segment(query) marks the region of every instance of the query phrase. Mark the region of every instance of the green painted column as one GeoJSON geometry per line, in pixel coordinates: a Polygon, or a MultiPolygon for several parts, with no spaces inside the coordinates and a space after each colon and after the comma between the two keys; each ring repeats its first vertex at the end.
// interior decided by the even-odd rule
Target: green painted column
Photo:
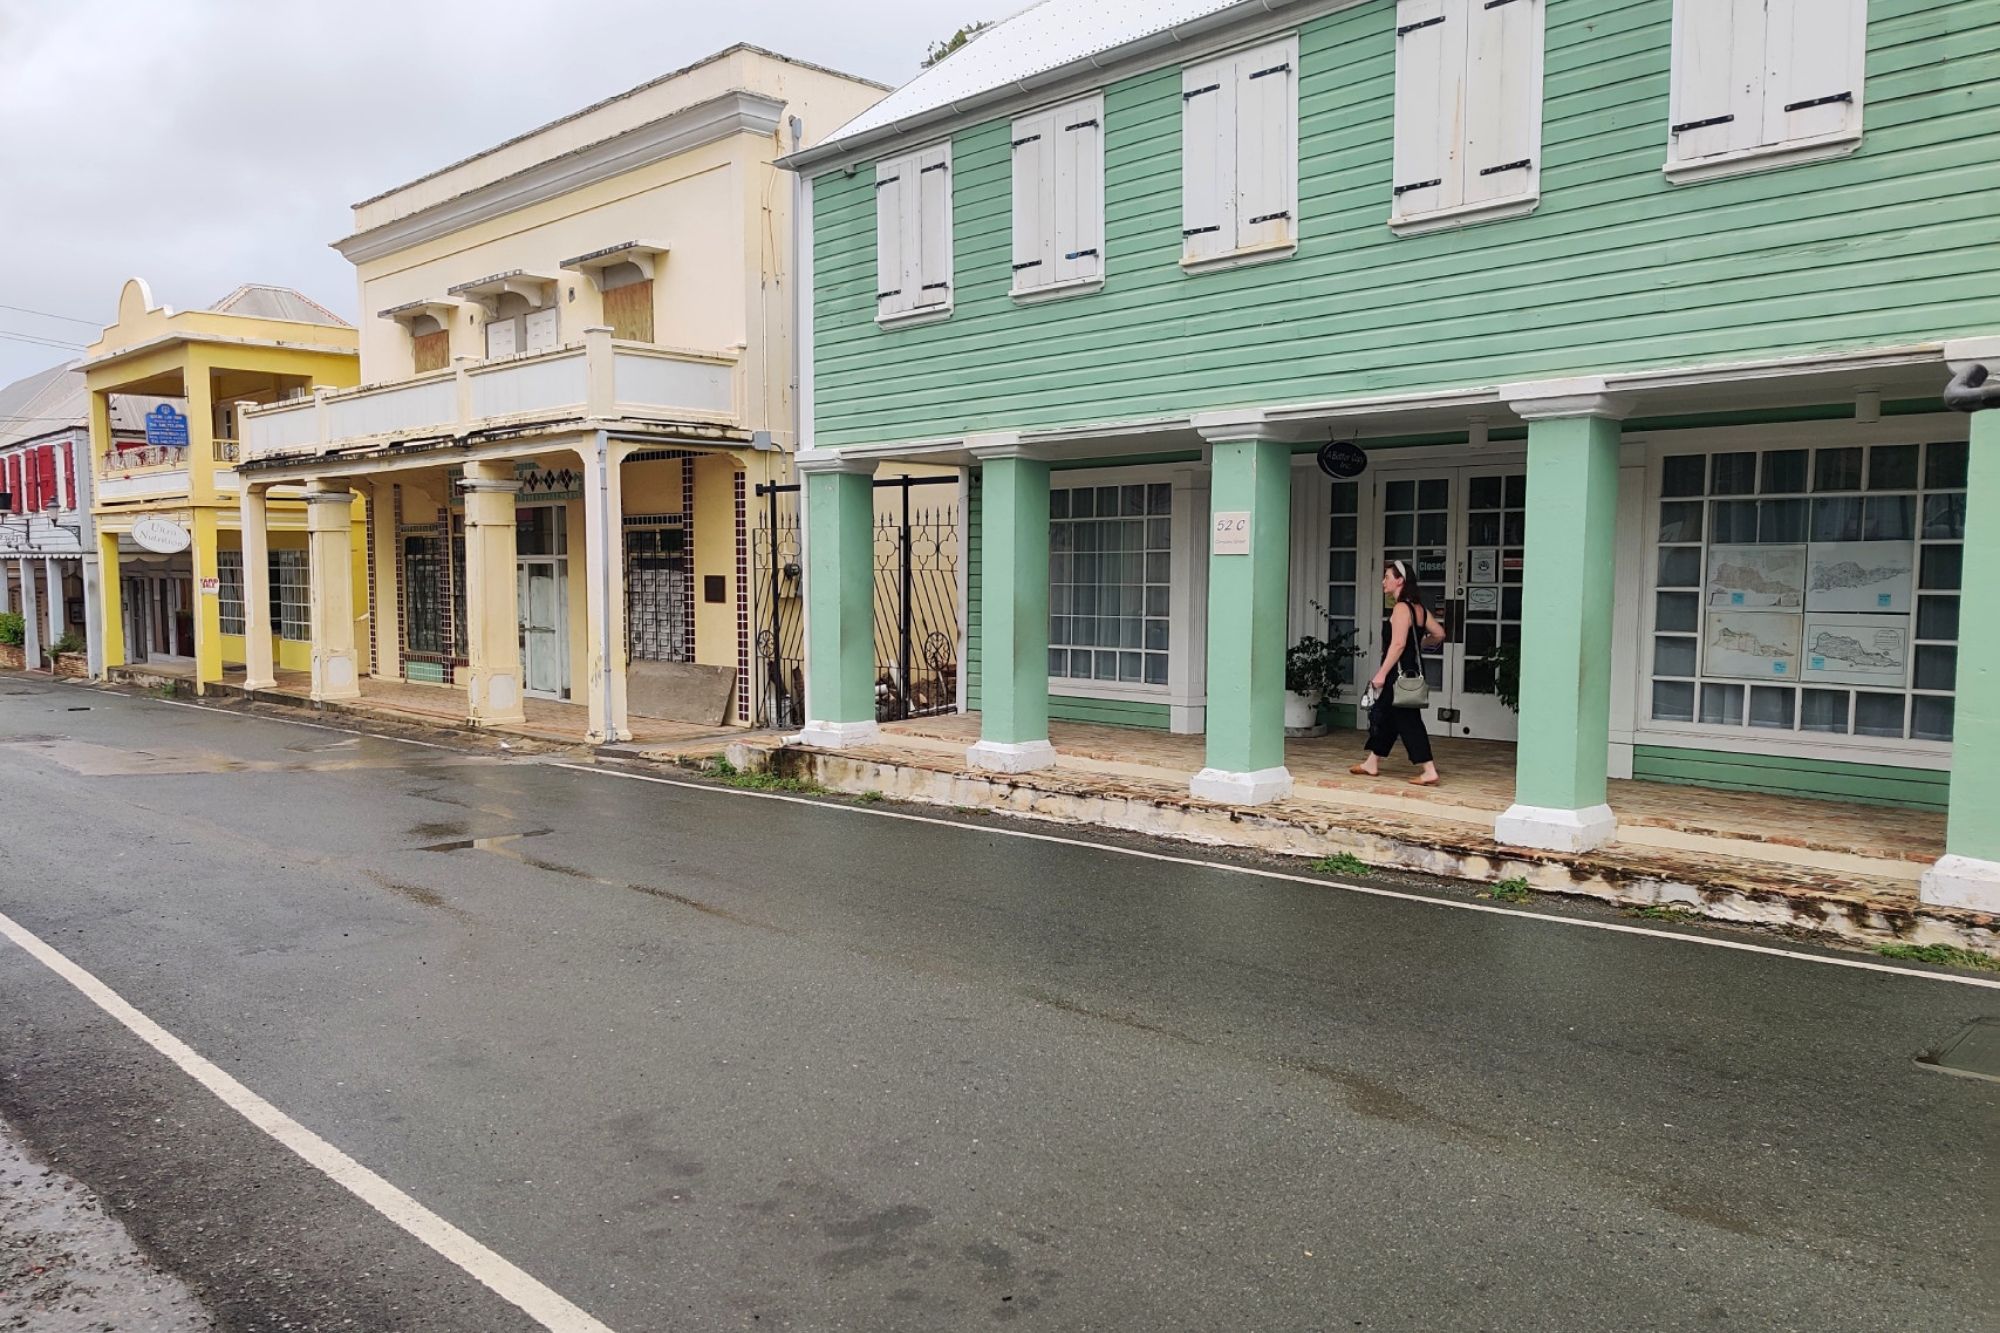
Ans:
{"type": "Polygon", "coordinates": [[[1002,772],[1024,772],[1054,764],[1057,755],[1048,737],[1049,555],[1050,548],[1049,463],[1026,455],[1016,441],[995,438],[968,442],[982,463],[981,522],[981,597],[982,635],[980,740],[968,749],[967,760],[973,767],[1002,772]]]}
{"type": "Polygon", "coordinates": [[[835,749],[872,740],[876,732],[873,591],[873,461],[835,457],[798,461],[804,484],[806,565],[806,722],[800,738],[803,744],[835,749]]]}
{"type": "Polygon", "coordinates": [[[1284,765],[1283,701],[1290,552],[1291,448],[1273,435],[1256,414],[1217,414],[1194,423],[1211,445],[1211,500],[1207,643],[1205,768],[1192,779],[1191,790],[1196,797],[1234,804],[1257,804],[1289,796],[1293,780],[1284,765]]]}
{"type": "Polygon", "coordinates": [[[1528,422],[1527,525],[1523,576],[1522,654],[1515,802],[1496,822],[1495,837],[1502,844],[1570,851],[1584,850],[1610,841],[1617,827],[1606,797],[1621,408],[1603,396],[1601,380],[1507,386],[1501,393],[1528,422]]]}
{"type": "MultiPolygon", "coordinates": [[[[1989,612],[1993,600],[1972,595],[1987,573],[2000,567],[2000,405],[1973,413],[1968,466],[1961,605],[1959,619],[1946,853],[1923,877],[1920,888],[1923,902],[2000,914],[2000,621],[1989,612]]],[[[1981,361],[1994,373],[1990,383],[2000,383],[2000,346],[1981,361]]]]}

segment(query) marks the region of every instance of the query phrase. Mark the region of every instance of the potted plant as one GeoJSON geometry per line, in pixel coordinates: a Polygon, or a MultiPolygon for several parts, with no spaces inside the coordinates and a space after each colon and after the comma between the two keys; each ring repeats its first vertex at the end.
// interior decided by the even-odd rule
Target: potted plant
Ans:
{"type": "Polygon", "coordinates": [[[85,678],[88,674],[87,646],[84,638],[74,631],[68,631],[52,645],[49,651],[50,666],[55,676],[62,678],[85,678]]]}
{"type": "Polygon", "coordinates": [[[0,669],[23,669],[26,665],[24,649],[26,623],[22,614],[7,612],[0,614],[0,669]]]}
{"type": "Polygon", "coordinates": [[[1498,701],[1511,711],[1519,712],[1520,656],[1520,643],[1499,643],[1482,660],[1492,668],[1494,693],[1498,701]]]}
{"type": "Polygon", "coordinates": [[[1288,649],[1286,659],[1285,729],[1288,736],[1316,736],[1326,734],[1330,729],[1325,706],[1340,695],[1347,660],[1355,655],[1353,630],[1329,631],[1328,637],[1305,636],[1288,649]]]}

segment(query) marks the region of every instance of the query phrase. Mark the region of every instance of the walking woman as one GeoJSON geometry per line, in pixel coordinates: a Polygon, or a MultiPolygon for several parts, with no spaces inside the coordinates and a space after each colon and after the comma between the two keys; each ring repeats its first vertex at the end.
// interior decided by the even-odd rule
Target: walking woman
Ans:
{"type": "Polygon", "coordinates": [[[1410,761],[1421,766],[1421,772],[1408,781],[1415,786],[1437,785],[1439,779],[1421,708],[1394,706],[1394,675],[1416,676],[1422,674],[1421,647],[1442,644],[1446,630],[1425,605],[1414,571],[1406,560],[1392,560],[1385,566],[1381,588],[1393,601],[1382,662],[1369,683],[1375,700],[1370,711],[1366,758],[1349,770],[1354,775],[1377,776],[1380,759],[1388,757],[1400,736],[1410,761]]]}

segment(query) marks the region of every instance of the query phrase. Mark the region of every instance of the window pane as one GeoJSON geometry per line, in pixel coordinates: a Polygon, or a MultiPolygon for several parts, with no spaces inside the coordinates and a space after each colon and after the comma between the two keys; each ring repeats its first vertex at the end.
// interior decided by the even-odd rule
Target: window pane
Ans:
{"type": "Polygon", "coordinates": [[[1448,508],[1450,503],[1450,481],[1441,478],[1421,480],[1418,484],[1418,508],[1425,510],[1442,510],[1448,508]]]}
{"type": "Polygon", "coordinates": [[[1868,490],[1916,490],[1918,470],[1918,446],[1912,445],[1873,446],[1869,451],[1868,468],[1868,490]]]}
{"type": "Polygon", "coordinates": [[[1415,530],[1415,519],[1411,513],[1390,513],[1385,516],[1384,527],[1384,546],[1400,549],[1407,548],[1414,544],[1415,530]]]}
{"type": "Polygon", "coordinates": [[[1958,489],[1966,486],[1968,451],[1968,443],[1963,441],[1933,443],[1927,447],[1925,485],[1926,489],[1958,489]]]}
{"type": "Polygon", "coordinates": [[[1839,691],[1806,689],[1801,692],[1802,729],[1810,731],[1846,734],[1848,728],[1848,695],[1846,691],[1839,691]]]}
{"type": "Polygon", "coordinates": [[[1924,498],[1924,516],[1922,536],[1927,539],[1963,539],[1967,497],[1962,493],[1929,495],[1924,498]]]}
{"type": "Polygon", "coordinates": [[[1954,640],[1958,638],[1959,598],[1955,596],[1926,596],[1919,598],[1916,638],[1927,640],[1954,640]]]}
{"type": "Polygon", "coordinates": [[[1653,689],[1653,716],[1656,720],[1686,722],[1693,721],[1694,686],[1691,682],[1655,681],[1653,689]]]}
{"type": "Polygon", "coordinates": [[[1692,637],[1682,637],[1667,635],[1657,635],[1655,639],[1655,651],[1653,673],[1660,676],[1694,676],[1696,667],[1696,639],[1692,637]]]}
{"type": "Polygon", "coordinates": [[[1474,508],[1497,509],[1501,507],[1501,479],[1497,476],[1478,476],[1471,479],[1469,486],[1469,505],[1474,508]]]}
{"type": "Polygon", "coordinates": [[[1861,489],[1863,450],[1859,447],[1818,450],[1815,458],[1814,491],[1849,491],[1861,489]]]}
{"type": "Polygon", "coordinates": [[[1385,488],[1385,507],[1392,512],[1397,511],[1407,512],[1415,508],[1415,483],[1409,479],[1389,481],[1385,488]]]}
{"type": "Polygon", "coordinates": [[[1869,496],[1865,502],[1862,538],[1869,541],[1907,541],[1913,537],[1914,496],[1869,496]]]}
{"type": "MultiPolygon", "coordinates": [[[[1334,482],[1331,488],[1331,499],[1330,512],[1336,515],[1357,513],[1357,484],[1353,482],[1334,482]]],[[[1155,486],[1153,490],[1165,490],[1165,486],[1155,486]]]]}
{"type": "Polygon", "coordinates": [[[1759,528],[1757,540],[1763,543],[1793,544],[1807,541],[1807,501],[1803,499],[1763,500],[1759,505],[1759,528]]]}
{"type": "Polygon", "coordinates": [[[1051,648],[1049,652],[1049,674],[1053,677],[1061,677],[1067,674],[1068,654],[1066,649],[1051,648]]]}
{"type": "Polygon", "coordinates": [[[1740,725],[1742,720],[1743,687],[1738,685],[1703,684],[1701,692],[1701,721],[1706,724],[1723,725],[1740,725]]]}
{"type": "Polygon", "coordinates": [[[1732,544],[1757,542],[1758,506],[1756,501],[1745,500],[1741,501],[1711,501],[1710,538],[1711,542],[1732,544]]]}
{"type": "Polygon", "coordinates": [[[1510,473],[1504,479],[1504,504],[1510,508],[1524,508],[1526,501],[1526,473],[1510,473]]]}
{"type": "Polygon", "coordinates": [[[1811,539],[1817,542],[1855,541],[1861,538],[1862,503],[1859,497],[1849,498],[1825,498],[1813,500],[1811,539]]]}
{"type": "Polygon", "coordinates": [[[1698,502],[1662,502],[1660,509],[1661,522],[1659,538],[1660,543],[1691,542],[1702,540],[1702,504],[1698,502]]]}
{"type": "Polygon", "coordinates": [[[1953,730],[1954,700],[1948,697],[1926,696],[1920,695],[1913,697],[1910,734],[1915,739],[1938,741],[1951,741],[1953,730]]]}
{"type": "Polygon", "coordinates": [[[1335,517],[1331,519],[1330,546],[1352,548],[1357,545],[1357,519],[1351,515],[1346,517],[1335,517]]]}
{"type": "Polygon", "coordinates": [[[1752,686],[1750,692],[1750,708],[1749,721],[1752,726],[1786,730],[1793,728],[1797,692],[1787,688],[1752,686]]]}
{"type": "Polygon", "coordinates": [[[1169,659],[1165,653],[1148,654],[1146,659],[1145,680],[1146,684],[1163,685],[1169,684],[1169,659]]]}
{"type": "Polygon", "coordinates": [[[1704,494],[1706,459],[1700,453],[1665,458],[1662,464],[1662,497],[1698,497],[1704,494]]]}
{"type": "Polygon", "coordinates": [[[1916,650],[1916,657],[1914,682],[1917,689],[1948,691],[1954,689],[1957,649],[1951,646],[1937,645],[1921,645],[1916,650]]]}
{"type": "Polygon", "coordinates": [[[1655,628],[1661,631],[1697,632],[1699,628],[1699,595],[1691,592],[1663,592],[1656,593],[1656,607],[1655,628]]]}
{"type": "Polygon", "coordinates": [[[1330,583],[1349,585],[1355,581],[1357,568],[1357,554],[1351,549],[1334,551],[1329,558],[1330,583]]]}
{"type": "Polygon", "coordinates": [[[1962,578],[1963,548],[1955,545],[1927,546],[1922,549],[1919,586],[1927,590],[1955,590],[1961,587],[1962,578]]]}
{"type": "Polygon", "coordinates": [[[1766,494],[1803,493],[1806,489],[1808,451],[1803,449],[1790,450],[1772,450],[1763,454],[1760,490],[1766,494]]]}
{"type": "Polygon", "coordinates": [[[1419,515],[1417,538],[1419,544],[1429,547],[1443,546],[1447,542],[1448,532],[1448,514],[1441,512],[1427,512],[1419,515]]]}
{"type": "Polygon", "coordinates": [[[1050,493],[1050,514],[1052,519],[1063,519],[1070,517],[1070,502],[1071,492],[1063,489],[1052,489],[1050,493]]]}
{"type": "Polygon", "coordinates": [[[1855,734],[1873,736],[1902,737],[1904,729],[1904,712],[1906,695],[1901,694],[1858,693],[1855,697],[1855,734]]]}
{"type": "MultiPolygon", "coordinates": [[[[1172,487],[1170,483],[1151,483],[1147,489],[1147,513],[1152,514],[1171,514],[1172,487]]],[[[1352,498],[1350,494],[1347,510],[1342,511],[1336,501],[1335,512],[1352,512],[1352,498]]],[[[1342,487],[1336,485],[1335,490],[1337,497],[1342,487]]],[[[1353,486],[1350,482],[1349,486],[1350,492],[1353,486]]]]}
{"type": "Polygon", "coordinates": [[[1712,459],[1710,493],[1714,495],[1746,495],[1754,493],[1757,462],[1757,455],[1750,452],[1715,454],[1712,459]]]}

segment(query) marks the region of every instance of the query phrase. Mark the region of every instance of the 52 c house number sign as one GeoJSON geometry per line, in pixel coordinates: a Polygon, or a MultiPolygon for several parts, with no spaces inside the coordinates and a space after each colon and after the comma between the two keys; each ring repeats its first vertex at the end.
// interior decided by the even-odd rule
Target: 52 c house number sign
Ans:
{"type": "Polygon", "coordinates": [[[1218,511],[1213,514],[1212,553],[1218,555],[1250,555],[1251,519],[1250,511],[1218,511]]]}

